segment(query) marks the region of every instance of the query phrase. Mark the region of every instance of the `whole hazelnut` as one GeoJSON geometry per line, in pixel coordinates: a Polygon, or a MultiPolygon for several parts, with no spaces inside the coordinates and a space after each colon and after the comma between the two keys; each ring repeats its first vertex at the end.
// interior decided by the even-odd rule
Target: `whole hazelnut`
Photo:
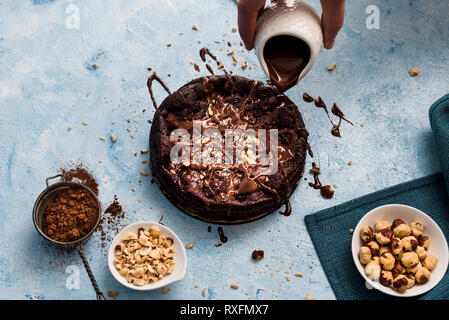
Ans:
{"type": "Polygon", "coordinates": [[[424,268],[425,268],[430,271],[434,269],[437,263],[437,257],[433,255],[427,255],[425,259],[424,259],[422,264],[424,268]]]}
{"type": "Polygon", "coordinates": [[[387,287],[389,287],[392,285],[393,281],[393,276],[391,271],[382,270],[380,276],[380,280],[381,284],[387,287]]]}
{"type": "Polygon", "coordinates": [[[430,246],[430,241],[429,237],[422,235],[417,238],[418,244],[418,245],[423,247],[426,250],[428,250],[430,246]]]}
{"type": "Polygon", "coordinates": [[[394,256],[390,253],[385,253],[380,256],[380,262],[384,269],[388,271],[393,269],[395,264],[395,260],[394,256]]]}
{"type": "Polygon", "coordinates": [[[373,261],[370,261],[365,267],[365,273],[368,278],[372,280],[376,280],[380,278],[380,276],[381,268],[379,264],[373,261]]]}
{"type": "Polygon", "coordinates": [[[427,251],[422,247],[418,245],[415,251],[417,254],[419,259],[422,260],[427,256],[427,251]]]}
{"type": "Polygon", "coordinates": [[[401,274],[405,273],[405,270],[400,261],[396,261],[392,270],[393,276],[396,277],[401,274]]]}
{"type": "Polygon", "coordinates": [[[393,283],[393,285],[392,285],[394,289],[400,292],[404,292],[406,290],[409,283],[408,278],[404,275],[398,275],[398,276],[394,278],[393,283]]]}
{"type": "Polygon", "coordinates": [[[374,237],[374,233],[373,229],[369,226],[367,226],[362,228],[361,228],[360,232],[360,236],[363,242],[367,243],[372,241],[374,237]]]}
{"type": "Polygon", "coordinates": [[[400,219],[395,219],[392,224],[392,228],[393,232],[396,237],[402,238],[411,234],[411,229],[404,221],[400,219]]]}
{"type": "Polygon", "coordinates": [[[365,265],[366,264],[368,264],[371,260],[371,251],[368,247],[364,246],[360,248],[359,255],[360,262],[365,265]]]}
{"type": "Polygon", "coordinates": [[[405,223],[402,219],[395,219],[392,223],[391,229],[393,229],[402,224],[406,224],[405,223]]]}
{"type": "Polygon", "coordinates": [[[415,251],[418,245],[418,243],[417,239],[413,236],[407,236],[401,239],[402,246],[405,251],[415,251]]]}
{"type": "Polygon", "coordinates": [[[411,224],[410,222],[411,231],[413,236],[418,237],[423,234],[424,226],[419,222],[412,222],[411,224]]]}
{"type": "Polygon", "coordinates": [[[423,267],[416,272],[415,277],[416,282],[420,284],[427,282],[430,278],[430,274],[431,275],[429,270],[423,267]]]}
{"type": "Polygon", "coordinates": [[[412,274],[407,274],[406,276],[408,280],[407,290],[408,289],[409,289],[414,286],[415,282],[415,276],[412,274]]]}
{"type": "Polygon", "coordinates": [[[371,241],[364,246],[368,247],[371,251],[371,253],[372,257],[379,256],[380,252],[380,247],[378,243],[374,241],[371,241]]]}
{"type": "Polygon", "coordinates": [[[382,246],[381,248],[380,246],[379,254],[380,256],[385,253],[391,253],[391,251],[389,247],[387,246],[382,246]]]}
{"type": "Polygon", "coordinates": [[[375,224],[374,231],[377,232],[378,232],[383,229],[390,229],[391,227],[388,221],[382,220],[380,221],[375,224]]]}
{"type": "Polygon", "coordinates": [[[419,263],[419,259],[417,254],[414,252],[406,252],[402,255],[401,260],[402,264],[407,268],[413,267],[417,265],[419,263]]]}
{"type": "Polygon", "coordinates": [[[422,269],[422,265],[420,261],[416,266],[412,267],[410,267],[406,268],[406,273],[411,274],[415,274],[421,267],[422,269]]]}
{"type": "Polygon", "coordinates": [[[378,243],[382,245],[386,245],[386,244],[390,243],[392,236],[393,238],[393,233],[391,230],[387,229],[383,229],[376,233],[375,237],[378,243]]]}
{"type": "Polygon", "coordinates": [[[391,252],[395,255],[397,255],[401,253],[402,251],[402,246],[401,239],[397,238],[393,238],[390,243],[389,245],[391,252]]]}

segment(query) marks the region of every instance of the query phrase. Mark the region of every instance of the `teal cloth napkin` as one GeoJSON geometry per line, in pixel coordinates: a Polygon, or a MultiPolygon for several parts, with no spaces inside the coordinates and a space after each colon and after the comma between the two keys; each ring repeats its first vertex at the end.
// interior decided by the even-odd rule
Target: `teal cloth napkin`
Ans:
{"type": "MultiPolygon", "coordinates": [[[[449,93],[433,104],[429,112],[431,126],[438,150],[443,172],[394,186],[353,200],[349,202],[305,216],[305,222],[320,261],[337,299],[351,300],[378,299],[390,299],[394,298],[374,289],[370,290],[366,288],[364,280],[357,270],[352,258],[351,247],[352,235],[349,230],[355,227],[360,219],[369,211],[379,206],[392,203],[409,205],[417,208],[426,213],[436,221],[445,235],[446,239],[449,239],[449,199],[448,195],[449,185],[449,93]]],[[[449,299],[449,272],[446,272],[445,276],[434,289],[418,297],[418,299],[449,299]]]]}

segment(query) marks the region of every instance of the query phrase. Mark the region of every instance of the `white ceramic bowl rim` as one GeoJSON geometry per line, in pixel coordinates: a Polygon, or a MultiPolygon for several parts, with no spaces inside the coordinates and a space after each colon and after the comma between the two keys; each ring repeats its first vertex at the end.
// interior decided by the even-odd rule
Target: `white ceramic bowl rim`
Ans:
{"type": "Polygon", "coordinates": [[[175,233],[168,227],[157,222],[149,221],[141,221],[129,225],[123,228],[115,237],[111,243],[108,254],[108,263],[110,271],[114,278],[121,284],[131,289],[141,291],[145,291],[158,289],[183,279],[185,275],[187,267],[187,258],[185,249],[183,243],[175,233]],[[164,236],[172,238],[174,242],[173,245],[175,248],[175,268],[173,272],[162,279],[160,281],[142,286],[137,286],[131,283],[128,283],[124,277],[119,274],[118,270],[114,266],[113,261],[115,254],[115,246],[122,241],[121,240],[126,233],[136,231],[140,228],[148,229],[148,228],[155,225],[161,229],[161,232],[164,236]]]}

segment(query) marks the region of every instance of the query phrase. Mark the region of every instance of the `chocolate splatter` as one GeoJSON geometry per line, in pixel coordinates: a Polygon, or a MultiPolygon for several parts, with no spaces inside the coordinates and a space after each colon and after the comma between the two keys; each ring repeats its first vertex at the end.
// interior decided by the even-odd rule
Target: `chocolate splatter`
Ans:
{"type": "Polygon", "coordinates": [[[320,168],[319,169],[314,161],[312,164],[311,174],[312,172],[314,176],[314,183],[310,182],[309,186],[315,189],[319,189],[320,190],[320,194],[325,198],[329,199],[333,197],[334,192],[333,188],[329,185],[322,185],[320,180],[319,177],[320,171],[321,173],[320,168]]]}
{"type": "Polygon", "coordinates": [[[304,93],[303,96],[303,100],[308,103],[313,102],[316,100],[308,94],[306,93],[304,93]]]}
{"type": "Polygon", "coordinates": [[[219,227],[217,228],[220,239],[220,240],[222,243],[226,243],[228,240],[228,239],[224,234],[222,227],[219,227]]]}
{"type": "MultiPolygon", "coordinates": [[[[155,80],[161,84],[161,85],[169,95],[171,92],[170,90],[163,80],[158,76],[157,76],[156,72],[152,72],[154,73],[149,77],[147,81],[147,85],[154,108],[157,109],[158,107],[157,103],[154,97],[152,85],[154,80],[155,80]]],[[[152,69],[150,68],[146,70],[150,71],[152,69]]]]}
{"type": "Polygon", "coordinates": [[[290,216],[292,211],[291,204],[289,200],[287,200],[287,202],[285,204],[285,211],[280,211],[279,213],[285,216],[290,216]]]}

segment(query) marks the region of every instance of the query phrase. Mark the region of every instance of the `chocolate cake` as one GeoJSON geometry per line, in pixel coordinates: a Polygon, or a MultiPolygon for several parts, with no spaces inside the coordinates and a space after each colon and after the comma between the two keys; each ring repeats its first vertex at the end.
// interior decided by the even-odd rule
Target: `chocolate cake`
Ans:
{"type": "MultiPolygon", "coordinates": [[[[273,86],[238,76],[210,76],[195,79],[167,97],[157,109],[154,117],[150,135],[150,166],[154,179],[168,199],[183,211],[197,218],[214,223],[240,223],[254,220],[278,209],[284,204],[289,208],[288,200],[303,174],[307,149],[307,140],[308,134],[297,106],[273,86]],[[207,129],[217,129],[226,138],[229,129],[253,130],[258,132],[255,142],[259,143],[263,136],[257,130],[266,129],[266,147],[274,134],[270,129],[277,129],[278,138],[276,142],[277,150],[277,170],[268,174],[266,170],[269,163],[254,161],[248,148],[236,149],[237,142],[248,139],[235,136],[230,140],[236,143],[232,147],[230,159],[224,149],[218,158],[221,163],[195,163],[194,152],[190,151],[187,162],[172,161],[171,150],[180,140],[172,141],[171,135],[174,129],[183,129],[194,137],[194,123],[199,124],[200,132],[204,133],[207,129]],[[243,162],[236,161],[237,155],[243,153],[243,162]]],[[[191,147],[197,142],[202,152],[210,152],[203,135],[199,141],[192,138],[187,147],[191,147]]],[[[269,146],[265,154],[276,150],[269,146]]]]}

